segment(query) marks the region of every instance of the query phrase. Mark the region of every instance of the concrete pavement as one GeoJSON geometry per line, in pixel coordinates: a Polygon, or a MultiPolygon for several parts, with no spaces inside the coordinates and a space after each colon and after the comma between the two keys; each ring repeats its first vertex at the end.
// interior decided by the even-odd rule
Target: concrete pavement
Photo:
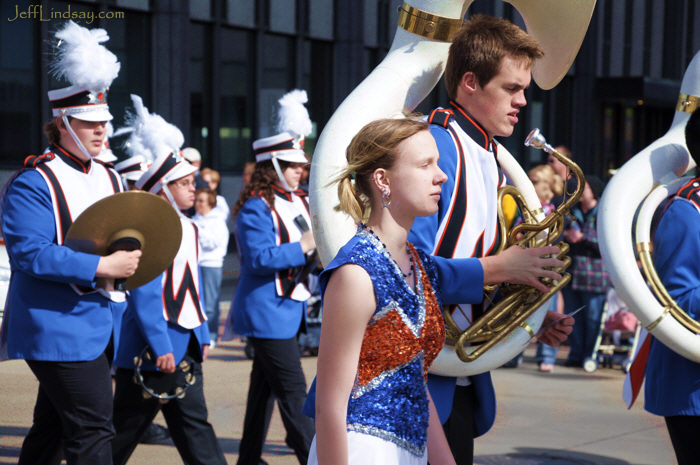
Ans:
{"type": "MultiPolygon", "coordinates": [[[[494,428],[475,442],[475,465],[672,465],[676,463],[662,418],[649,415],[642,408],[643,392],[635,406],[629,411],[620,398],[624,376],[621,370],[602,368],[590,374],[578,369],[557,365],[552,374],[540,374],[534,364],[534,345],[525,350],[525,364],[516,369],[500,368],[492,371],[498,399],[498,415],[494,428]]],[[[222,343],[213,350],[209,360],[204,364],[205,390],[209,408],[210,418],[229,464],[235,464],[242,428],[251,364],[245,357],[242,344],[238,341],[222,343]]],[[[38,383],[23,361],[0,362],[0,463],[16,463],[23,438],[31,424],[38,383]]],[[[291,465],[299,463],[284,441],[284,431],[279,415],[275,409],[264,451],[263,458],[271,465],[291,465]]],[[[182,463],[173,445],[142,445],[137,446],[129,465],[165,465],[182,463]]],[[[231,253],[225,260],[222,293],[222,323],[225,318],[239,272],[237,259],[231,253]]],[[[315,374],[316,357],[303,357],[302,363],[309,385],[315,374]]],[[[559,351],[560,364],[567,354],[565,348],[559,351]]],[[[165,424],[160,414],[155,421],[165,424]]]]}
{"type": "MultiPolygon", "coordinates": [[[[499,403],[497,423],[489,433],[476,441],[475,463],[482,465],[590,465],[670,465],[675,463],[663,420],[646,413],[639,405],[628,411],[619,396],[624,376],[619,369],[604,369],[588,374],[579,369],[557,366],[552,374],[540,374],[532,360],[534,346],[525,351],[525,364],[516,369],[499,368],[493,372],[499,403]]],[[[229,464],[235,464],[241,434],[251,362],[245,358],[242,343],[235,341],[219,344],[205,364],[205,387],[211,419],[229,464]]],[[[16,463],[22,440],[31,424],[32,410],[38,384],[23,361],[0,362],[0,463],[16,463]]],[[[295,457],[284,444],[284,431],[279,416],[275,411],[263,457],[271,465],[297,464],[295,457]]],[[[139,445],[129,463],[133,465],[172,464],[182,463],[173,445],[139,445]]],[[[304,357],[303,364],[309,383],[315,372],[316,358],[304,357]]],[[[156,420],[164,423],[160,415],[156,420]]]]}

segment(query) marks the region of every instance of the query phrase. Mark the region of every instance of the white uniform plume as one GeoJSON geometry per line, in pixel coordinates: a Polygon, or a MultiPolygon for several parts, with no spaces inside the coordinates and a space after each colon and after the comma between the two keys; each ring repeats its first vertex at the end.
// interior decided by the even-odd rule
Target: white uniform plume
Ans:
{"type": "Polygon", "coordinates": [[[78,25],[72,21],[68,21],[63,29],[56,33],[55,37],[59,40],[56,50],[54,61],[50,64],[50,70],[56,78],[68,80],[74,86],[79,86],[89,89],[107,89],[119,73],[120,65],[116,56],[101,44],[109,40],[109,36],[104,29],[87,29],[78,25]]]}
{"type": "Polygon", "coordinates": [[[307,94],[305,90],[296,89],[289,92],[279,99],[280,108],[278,114],[277,132],[286,132],[290,134],[296,139],[302,139],[312,133],[312,123],[310,119],[308,111],[304,104],[308,102],[307,94]]]}

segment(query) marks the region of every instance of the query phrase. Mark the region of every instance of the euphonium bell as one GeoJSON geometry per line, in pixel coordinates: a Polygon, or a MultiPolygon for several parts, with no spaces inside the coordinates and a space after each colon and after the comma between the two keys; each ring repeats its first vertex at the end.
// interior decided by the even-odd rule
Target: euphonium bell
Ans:
{"type": "MultiPolygon", "coordinates": [[[[459,328],[448,309],[443,312],[446,328],[448,342],[455,344],[455,350],[461,361],[473,362],[519,327],[526,329],[534,336],[534,332],[527,327],[527,319],[571,280],[571,275],[563,272],[571,262],[571,258],[565,255],[569,249],[568,243],[560,242],[555,245],[561,249],[557,257],[565,263],[561,269],[554,270],[562,274],[562,279],[557,282],[546,278],[542,280],[550,289],[545,294],[529,286],[506,284],[485,287],[485,300],[490,300],[493,295],[498,295],[498,299],[482,317],[475,321],[464,331],[459,328]]],[[[525,145],[545,150],[568,167],[577,181],[577,186],[574,192],[548,216],[541,221],[536,221],[537,213],[530,210],[519,191],[514,186],[505,186],[499,190],[498,214],[501,241],[495,253],[499,253],[513,245],[536,247],[552,245],[563,234],[564,218],[578,201],[584,189],[585,179],[581,170],[576,164],[549,145],[537,129],[533,129],[525,140],[525,145]],[[524,218],[524,222],[507,232],[502,209],[502,199],[504,195],[511,195],[519,206],[524,218]]]]}

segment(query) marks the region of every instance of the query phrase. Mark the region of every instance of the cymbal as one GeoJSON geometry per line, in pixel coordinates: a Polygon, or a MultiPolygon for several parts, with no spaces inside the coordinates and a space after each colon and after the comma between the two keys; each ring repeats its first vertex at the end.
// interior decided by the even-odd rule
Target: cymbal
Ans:
{"type": "Polygon", "coordinates": [[[171,265],[179,249],[182,237],[182,227],[178,214],[168,202],[154,194],[141,191],[129,191],[112,195],[95,203],[85,210],[72,224],[67,232],[64,244],[74,250],[104,256],[109,255],[109,247],[116,241],[131,237],[138,240],[142,254],[138,267],[134,275],[126,279],[125,289],[129,290],[140,286],[152,280],[171,265]]]}

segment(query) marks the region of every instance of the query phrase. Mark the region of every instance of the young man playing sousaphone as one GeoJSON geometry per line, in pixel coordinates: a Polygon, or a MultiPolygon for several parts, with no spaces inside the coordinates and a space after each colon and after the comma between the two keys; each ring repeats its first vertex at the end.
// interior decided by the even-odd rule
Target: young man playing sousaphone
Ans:
{"type": "MultiPolygon", "coordinates": [[[[417,218],[408,239],[416,246],[439,256],[450,258],[485,257],[494,249],[497,237],[497,191],[506,181],[496,161],[497,145],[493,138],[510,136],[518,119],[520,109],[526,105],[525,90],[530,84],[532,64],[544,54],[538,43],[523,30],[505,19],[476,15],[467,21],[451,45],[445,73],[445,81],[450,102],[430,115],[431,131],[440,152],[440,167],[447,175],[447,182],[443,185],[438,212],[434,216],[417,218]]],[[[488,432],[495,419],[496,403],[489,372],[475,376],[458,378],[429,375],[428,385],[457,464],[471,464],[473,460],[473,438],[488,432]]],[[[559,345],[571,331],[573,318],[565,317],[541,335],[540,340],[551,345],[559,345]]],[[[453,318],[465,328],[482,313],[481,302],[467,302],[453,309],[453,318]]],[[[543,258],[542,249],[526,249],[535,262],[543,258]]],[[[542,288],[537,278],[543,276],[544,268],[540,268],[540,272],[532,274],[531,286],[542,288]]],[[[549,311],[544,324],[559,318],[556,314],[549,311]]]]}
{"type": "Polygon", "coordinates": [[[193,206],[195,194],[194,174],[197,170],[178,154],[184,139],[180,131],[157,115],[149,114],[138,97],[132,96],[137,112],[131,123],[136,137],[140,137],[145,149],[144,155],[153,158],[153,162],[136,183],[135,187],[158,195],[171,204],[180,216],[182,238],[177,255],[168,269],[154,280],[131,291],[122,327],[122,340],[115,359],[117,369],[115,377],[114,420],[116,435],[113,444],[114,465],[127,462],[142,435],[158,412],[162,411],[172,438],[184,462],[190,464],[224,465],[226,461],[208,417],[203,387],[202,361],[207,357],[210,340],[204,307],[200,299],[201,284],[198,264],[199,250],[196,226],[180,212],[193,206]],[[145,395],[141,383],[155,394],[172,397],[164,403],[151,395],[145,395]]]}

